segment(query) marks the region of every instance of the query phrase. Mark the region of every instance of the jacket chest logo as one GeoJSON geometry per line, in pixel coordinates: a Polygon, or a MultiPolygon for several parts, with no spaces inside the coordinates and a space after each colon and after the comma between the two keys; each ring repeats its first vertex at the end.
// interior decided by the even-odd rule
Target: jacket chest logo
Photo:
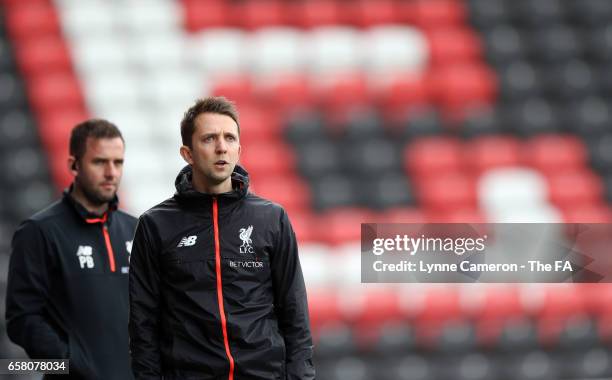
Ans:
{"type": "Polygon", "coordinates": [[[90,246],[79,246],[76,255],[78,258],[81,269],[89,268],[88,269],[94,268],[94,262],[92,252],[92,247],[90,246]]]}
{"type": "Polygon", "coordinates": [[[242,241],[242,245],[240,247],[240,253],[245,254],[250,253],[248,254],[253,254],[254,252],[253,248],[252,243],[251,235],[253,231],[253,226],[251,225],[246,228],[240,228],[239,232],[239,236],[242,241]]]}
{"type": "Polygon", "coordinates": [[[195,235],[191,235],[193,236],[183,237],[179,243],[178,242],[177,248],[191,246],[195,245],[197,238],[197,236],[195,235]]]}

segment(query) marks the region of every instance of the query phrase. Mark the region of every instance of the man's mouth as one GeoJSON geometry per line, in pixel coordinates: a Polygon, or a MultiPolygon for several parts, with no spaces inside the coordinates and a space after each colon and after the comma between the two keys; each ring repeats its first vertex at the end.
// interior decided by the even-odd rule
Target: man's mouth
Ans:
{"type": "Polygon", "coordinates": [[[220,160],[215,162],[215,166],[221,166],[221,167],[228,164],[228,162],[223,160],[220,160]]]}

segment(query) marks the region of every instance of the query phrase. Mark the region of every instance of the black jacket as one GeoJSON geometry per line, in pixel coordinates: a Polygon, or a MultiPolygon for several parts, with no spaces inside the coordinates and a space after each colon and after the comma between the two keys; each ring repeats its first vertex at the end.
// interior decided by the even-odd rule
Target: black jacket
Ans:
{"type": "Polygon", "coordinates": [[[111,204],[108,212],[102,217],[91,215],[65,191],[63,198],[22,223],[14,234],[9,269],[6,305],[7,333],[11,340],[22,347],[31,358],[70,358],[70,379],[113,379],[122,380],[132,378],[128,347],[128,274],[131,243],[137,220],[133,217],[116,209],[116,199],[111,204]],[[107,237],[112,249],[107,247],[107,237]]]}
{"type": "Polygon", "coordinates": [[[314,379],[311,338],[305,287],[299,262],[296,240],[285,211],[279,206],[248,192],[248,173],[238,166],[232,176],[234,191],[214,196],[195,191],[191,184],[191,167],[187,166],[179,174],[176,181],[177,192],[173,197],[152,208],[140,217],[135,237],[130,272],[130,339],[133,370],[137,379],[214,379],[254,380],[292,379],[314,379]]]}

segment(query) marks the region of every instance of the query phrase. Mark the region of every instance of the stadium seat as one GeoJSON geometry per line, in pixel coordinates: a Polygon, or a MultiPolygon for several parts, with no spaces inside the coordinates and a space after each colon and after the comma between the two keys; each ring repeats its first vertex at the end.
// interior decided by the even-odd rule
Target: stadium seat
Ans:
{"type": "Polygon", "coordinates": [[[212,75],[222,73],[227,75],[234,74],[246,71],[247,60],[245,54],[248,50],[246,45],[247,39],[244,32],[238,28],[215,28],[205,30],[193,38],[189,42],[189,48],[190,60],[193,64],[212,75]]]}
{"type": "Polygon", "coordinates": [[[495,135],[503,133],[503,125],[501,121],[500,113],[496,108],[488,106],[484,106],[482,107],[474,107],[466,111],[465,116],[459,127],[461,135],[467,138],[470,138],[487,135],[495,135]]]}
{"type": "Polygon", "coordinates": [[[517,138],[500,136],[487,136],[476,138],[465,145],[465,160],[466,166],[474,172],[480,174],[490,169],[502,167],[517,166],[521,164],[521,145],[517,138]]]}
{"type": "Polygon", "coordinates": [[[16,53],[19,65],[24,75],[35,75],[45,71],[62,71],[69,70],[71,66],[71,58],[68,50],[62,38],[53,36],[37,39],[30,39],[21,43],[17,46],[16,53]]]}
{"type": "Polygon", "coordinates": [[[600,63],[608,65],[612,62],[612,27],[606,23],[601,25],[596,25],[586,30],[588,34],[583,39],[586,46],[586,55],[592,63],[600,63]]]}
{"type": "Polygon", "coordinates": [[[335,25],[339,24],[341,13],[340,3],[334,0],[312,0],[310,1],[300,1],[289,4],[288,13],[289,11],[288,17],[292,25],[296,25],[303,28],[310,28],[335,25]]]}
{"type": "Polygon", "coordinates": [[[243,28],[251,30],[264,27],[284,25],[287,23],[286,18],[285,4],[283,1],[271,0],[246,0],[246,1],[232,4],[232,12],[230,17],[234,18],[234,23],[243,28]]]}
{"type": "Polygon", "coordinates": [[[612,120],[612,110],[604,98],[598,97],[585,97],[566,106],[565,121],[565,130],[583,137],[598,140],[605,132],[609,131],[612,120]]]}
{"type": "Polygon", "coordinates": [[[335,174],[328,175],[311,180],[311,187],[313,207],[317,211],[340,207],[349,207],[358,203],[357,189],[350,179],[342,175],[335,174]]]}
{"type": "Polygon", "coordinates": [[[562,209],[579,206],[600,205],[603,200],[604,188],[600,177],[589,170],[579,170],[553,174],[548,177],[550,200],[562,209]]]}
{"type": "Polygon", "coordinates": [[[530,45],[529,50],[531,55],[539,62],[551,64],[568,61],[580,56],[582,53],[583,47],[577,34],[572,28],[563,24],[557,24],[539,29],[535,29],[528,38],[530,45]]]}
{"type": "Polygon", "coordinates": [[[330,26],[317,28],[309,32],[306,38],[307,42],[304,49],[309,52],[309,71],[315,74],[319,74],[345,72],[355,70],[361,66],[362,60],[362,53],[359,32],[354,29],[346,27],[334,27],[330,26]]]}
{"type": "Polygon", "coordinates": [[[591,139],[588,144],[591,165],[601,173],[606,174],[612,174],[612,133],[607,133],[591,139]]]}
{"type": "Polygon", "coordinates": [[[306,61],[304,46],[304,34],[300,31],[294,28],[282,27],[270,27],[260,29],[255,32],[250,34],[247,44],[249,51],[247,56],[250,57],[248,66],[256,75],[267,74],[265,73],[277,75],[285,73],[300,73],[304,68],[306,61]]]}
{"type": "Polygon", "coordinates": [[[370,100],[371,93],[365,76],[358,72],[352,73],[346,72],[320,76],[313,84],[315,97],[318,101],[318,105],[326,110],[330,113],[338,112],[344,114],[348,108],[366,106],[370,100]]]}
{"type": "Polygon", "coordinates": [[[426,36],[429,44],[429,64],[435,66],[474,62],[480,60],[482,48],[478,36],[470,29],[463,27],[454,27],[452,28],[436,28],[429,31],[426,36]]]}
{"type": "MultiPolygon", "coordinates": [[[[349,242],[356,242],[360,241],[361,235],[361,224],[372,222],[374,215],[372,212],[366,209],[346,207],[342,208],[338,208],[328,211],[321,215],[319,226],[319,235],[323,241],[333,246],[349,242]]],[[[347,202],[347,204],[353,205],[357,202],[347,202]]]]}
{"type": "MultiPolygon", "coordinates": [[[[371,76],[384,78],[393,74],[421,74],[426,70],[431,59],[431,46],[428,47],[427,40],[421,31],[409,26],[390,25],[373,27],[365,32],[363,36],[363,49],[368,53],[364,55],[364,69],[368,71],[371,76]]],[[[369,0],[364,3],[374,4],[378,8],[380,1],[369,0]]]]}
{"type": "Polygon", "coordinates": [[[579,100],[585,97],[596,95],[598,91],[595,74],[588,63],[576,59],[569,61],[554,65],[548,64],[540,68],[538,75],[542,80],[543,90],[545,94],[549,99],[569,100],[579,100]]]}
{"type": "Polygon", "coordinates": [[[404,207],[414,203],[414,196],[406,176],[400,171],[394,172],[390,172],[380,175],[366,175],[356,181],[360,184],[358,192],[360,200],[360,204],[377,210],[381,210],[399,207],[404,207]]]}
{"type": "Polygon", "coordinates": [[[432,137],[443,134],[445,125],[439,112],[433,107],[411,107],[407,106],[402,115],[397,115],[399,116],[392,127],[392,134],[404,143],[416,139],[428,136],[432,137]]]}
{"type": "Polygon", "coordinates": [[[379,82],[378,88],[374,89],[375,95],[375,101],[383,111],[388,119],[397,118],[398,114],[405,113],[407,109],[418,107],[422,107],[430,103],[429,90],[426,82],[421,74],[398,74],[379,82]]]}
{"type": "Polygon", "coordinates": [[[504,0],[470,0],[466,2],[469,12],[469,18],[472,24],[480,29],[489,31],[491,27],[494,27],[498,25],[502,25],[508,21],[510,16],[507,2],[504,0]]]}
{"type": "Polygon", "coordinates": [[[0,73],[0,109],[6,110],[25,105],[27,100],[26,95],[26,91],[22,82],[18,77],[8,72],[0,73]]]}
{"type": "Polygon", "coordinates": [[[463,168],[463,147],[460,141],[456,139],[447,137],[430,137],[418,139],[406,146],[404,153],[403,160],[405,169],[415,178],[438,177],[443,177],[450,174],[459,174],[463,168]]]}
{"type": "Polygon", "coordinates": [[[340,172],[340,153],[335,144],[324,140],[307,142],[300,145],[296,150],[298,157],[298,161],[297,165],[301,174],[307,178],[312,179],[334,174],[340,172]]]}
{"type": "Polygon", "coordinates": [[[526,163],[546,174],[558,172],[570,172],[574,170],[583,168],[587,159],[587,151],[582,141],[575,137],[570,135],[554,134],[548,134],[535,137],[530,140],[524,148],[524,155],[526,163]]]}
{"type": "Polygon", "coordinates": [[[520,98],[515,101],[508,102],[500,105],[500,112],[503,119],[504,129],[508,132],[522,136],[527,137],[545,133],[559,132],[562,128],[560,120],[561,114],[560,110],[547,100],[541,97],[531,97],[529,98],[520,98]]]}
{"type": "Polygon", "coordinates": [[[436,27],[445,26],[458,25],[462,23],[466,20],[466,10],[463,2],[454,0],[441,0],[435,1],[421,0],[417,0],[414,5],[414,22],[419,26],[425,29],[436,28],[436,27]]]}
{"type": "Polygon", "coordinates": [[[253,178],[253,189],[255,193],[263,197],[279,204],[285,208],[288,213],[292,214],[296,212],[304,212],[310,208],[310,191],[307,185],[299,178],[289,174],[278,176],[272,176],[271,172],[265,172],[263,176],[257,176],[253,178]],[[261,177],[262,181],[257,179],[261,177]]]}
{"type": "Polygon", "coordinates": [[[489,62],[498,67],[514,61],[521,60],[527,56],[528,50],[527,42],[523,32],[509,24],[503,24],[491,25],[490,29],[487,29],[483,36],[483,42],[485,49],[485,54],[489,62]]]}
{"type": "Polygon", "coordinates": [[[573,20],[582,24],[583,25],[602,25],[608,23],[612,16],[612,4],[605,0],[583,0],[585,1],[575,2],[570,1],[565,3],[569,9],[568,14],[573,20]]]}
{"type": "Polygon", "coordinates": [[[541,95],[543,86],[540,72],[536,70],[534,66],[522,60],[512,60],[500,65],[498,69],[500,84],[500,98],[506,102],[511,101],[516,101],[527,98],[537,97],[541,95]]]}
{"type": "Polygon", "coordinates": [[[534,27],[546,27],[547,25],[559,23],[563,21],[565,17],[566,10],[564,6],[565,1],[559,0],[542,0],[534,2],[527,0],[518,0],[510,3],[511,12],[513,20],[529,28],[534,27]]]}
{"type": "Polygon", "coordinates": [[[204,1],[198,0],[182,0],[182,4],[184,8],[184,15],[183,19],[185,28],[192,33],[196,32],[202,29],[213,28],[220,28],[228,25],[230,21],[230,8],[229,3],[225,1],[209,0],[204,1]]]}
{"type": "Polygon", "coordinates": [[[361,140],[352,144],[347,144],[343,146],[341,159],[343,167],[347,171],[363,178],[378,173],[383,173],[401,170],[401,157],[397,145],[387,139],[374,138],[361,140]]]}
{"type": "Polygon", "coordinates": [[[497,77],[489,68],[483,65],[475,63],[476,64],[462,64],[446,66],[430,71],[430,79],[432,95],[434,100],[444,111],[453,115],[457,112],[463,111],[467,107],[477,105],[486,105],[491,104],[495,101],[497,94],[497,77]]]}
{"type": "Polygon", "coordinates": [[[287,175],[293,171],[295,166],[295,157],[293,151],[283,143],[272,140],[270,141],[261,141],[259,142],[253,141],[241,149],[241,155],[240,160],[254,177],[267,176],[280,176],[287,175]]]}
{"type": "Polygon", "coordinates": [[[32,38],[37,38],[47,35],[60,35],[60,27],[58,17],[50,1],[44,0],[34,0],[26,2],[15,2],[11,3],[5,8],[6,26],[10,36],[16,41],[23,41],[32,38]]]}
{"type": "Polygon", "coordinates": [[[42,114],[60,108],[75,106],[76,107],[83,107],[83,99],[81,87],[74,75],[67,73],[52,74],[30,78],[28,85],[30,100],[33,107],[36,111],[42,114]]]}

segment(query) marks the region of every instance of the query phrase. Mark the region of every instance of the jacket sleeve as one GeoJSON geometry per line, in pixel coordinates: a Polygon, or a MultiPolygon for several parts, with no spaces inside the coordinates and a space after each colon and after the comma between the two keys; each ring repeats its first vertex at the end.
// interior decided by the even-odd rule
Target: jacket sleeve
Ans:
{"type": "Polygon", "coordinates": [[[286,367],[288,380],[309,380],[315,378],[315,372],[312,360],[313,347],[310,329],[306,291],[298,255],[298,250],[296,238],[287,215],[283,209],[280,219],[280,228],[271,264],[273,282],[275,297],[275,308],[280,330],[284,337],[286,348],[286,367]]]}
{"type": "Polygon", "coordinates": [[[45,237],[39,226],[31,219],[21,224],[13,236],[7,286],[6,307],[7,334],[12,341],[24,348],[30,358],[36,359],[47,358],[52,358],[56,359],[69,357],[69,347],[66,334],[58,330],[48,318],[46,309],[50,290],[50,270],[53,266],[51,253],[45,237]]]}
{"type": "Polygon", "coordinates": [[[160,297],[159,284],[160,278],[159,271],[158,252],[144,221],[141,216],[135,234],[130,261],[129,282],[130,310],[129,324],[130,348],[135,379],[162,379],[160,342],[160,297]]]}

